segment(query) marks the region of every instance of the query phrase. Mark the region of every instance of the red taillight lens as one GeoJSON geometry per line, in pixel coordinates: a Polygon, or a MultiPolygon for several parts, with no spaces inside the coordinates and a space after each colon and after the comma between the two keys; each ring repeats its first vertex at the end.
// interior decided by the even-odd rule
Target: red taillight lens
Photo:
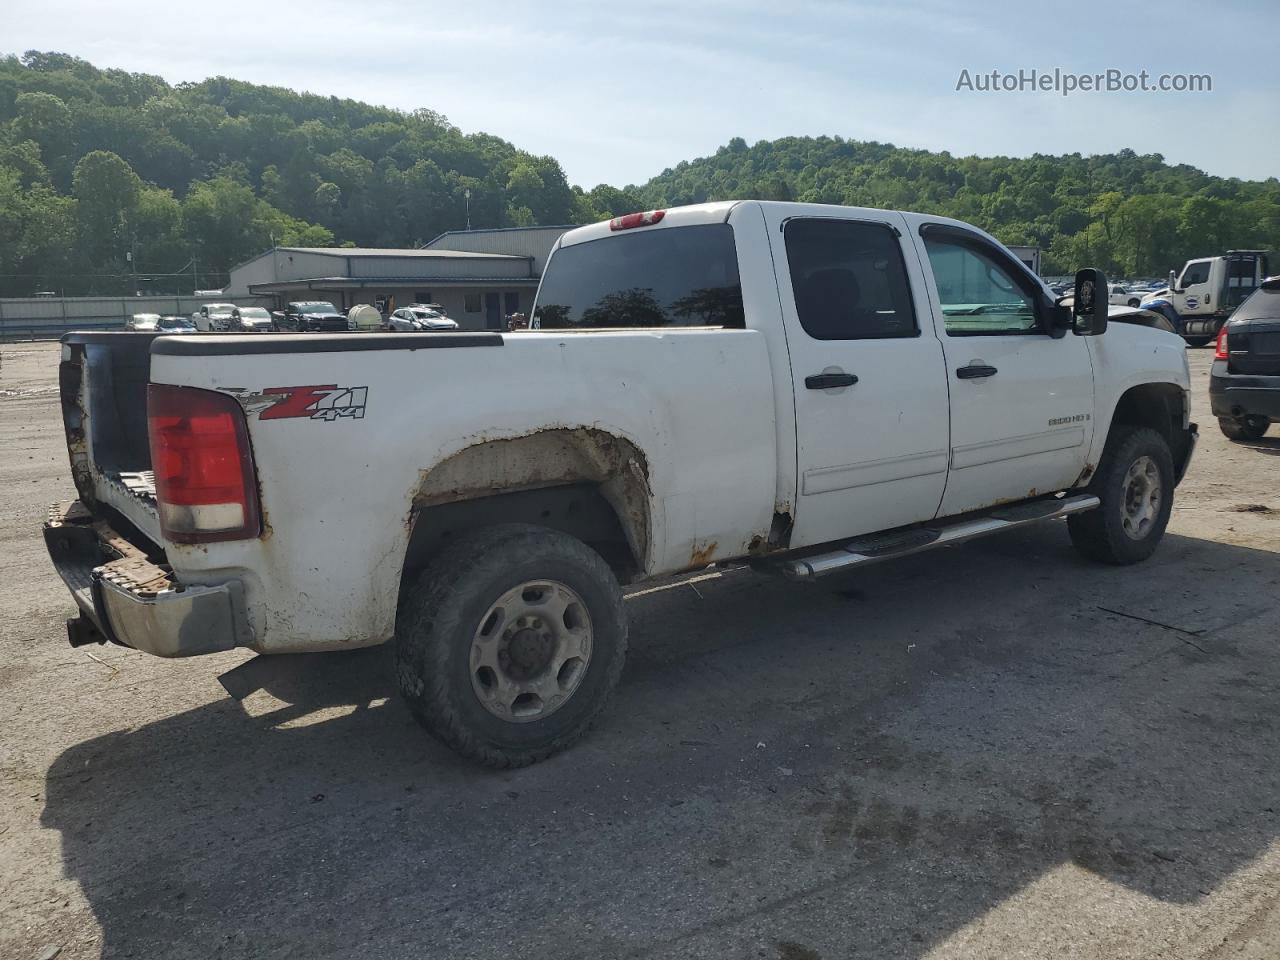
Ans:
{"type": "Polygon", "coordinates": [[[1228,334],[1226,324],[1221,329],[1216,340],[1215,355],[1215,359],[1229,359],[1228,344],[1227,338],[1228,334]]]}
{"type": "Polygon", "coordinates": [[[651,211],[634,213],[614,218],[610,222],[610,230],[615,231],[656,224],[664,218],[666,210],[653,210],[651,211]]]}
{"type": "Polygon", "coordinates": [[[212,391],[151,383],[148,387],[148,422],[151,454],[162,532],[167,539],[184,544],[255,537],[261,530],[255,471],[244,412],[234,397],[212,391]]]}

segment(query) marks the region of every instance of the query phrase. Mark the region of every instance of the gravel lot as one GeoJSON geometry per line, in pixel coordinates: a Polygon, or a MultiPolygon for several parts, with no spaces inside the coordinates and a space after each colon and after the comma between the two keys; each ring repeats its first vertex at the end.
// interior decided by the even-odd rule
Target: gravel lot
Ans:
{"type": "Polygon", "coordinates": [[[74,609],[47,559],[38,529],[48,503],[73,496],[58,419],[55,344],[0,346],[0,757],[0,957],[334,957],[775,958],[918,957],[1275,958],[1280,952],[1280,663],[1276,656],[1280,569],[1280,435],[1249,445],[1228,444],[1207,412],[1208,349],[1191,351],[1202,442],[1157,557],[1133,569],[1094,567],[1073,555],[1063,524],[1049,524],[802,587],[738,571],[632,596],[633,654],[613,708],[580,748],[527,770],[497,774],[468,767],[424,735],[395,696],[386,651],[256,659],[237,653],[168,662],[117,648],[66,646],[62,622],[74,609]]]}

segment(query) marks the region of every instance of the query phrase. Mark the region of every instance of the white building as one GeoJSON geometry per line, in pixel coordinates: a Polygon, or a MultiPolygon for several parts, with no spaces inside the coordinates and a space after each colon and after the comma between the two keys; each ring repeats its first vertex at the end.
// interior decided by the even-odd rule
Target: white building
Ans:
{"type": "Polygon", "coordinates": [[[463,329],[500,329],[507,314],[529,313],[544,264],[556,240],[571,226],[560,226],[447,232],[419,249],[277,247],[232,268],[225,296],[274,296],[278,305],[295,300],[327,300],[344,311],[359,303],[373,304],[386,313],[411,303],[439,303],[463,329]]]}

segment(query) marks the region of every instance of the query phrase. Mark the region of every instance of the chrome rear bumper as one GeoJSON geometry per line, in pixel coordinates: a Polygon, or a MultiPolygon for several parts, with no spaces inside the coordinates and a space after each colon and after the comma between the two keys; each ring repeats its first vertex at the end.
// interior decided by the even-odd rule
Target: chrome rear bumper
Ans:
{"type": "Polygon", "coordinates": [[[162,657],[183,657],[247,646],[251,638],[241,584],[234,579],[217,585],[182,585],[168,568],[151,561],[148,556],[77,502],[54,504],[44,526],[45,542],[55,568],[66,584],[81,611],[81,621],[68,621],[68,635],[73,644],[107,640],[162,657]]]}

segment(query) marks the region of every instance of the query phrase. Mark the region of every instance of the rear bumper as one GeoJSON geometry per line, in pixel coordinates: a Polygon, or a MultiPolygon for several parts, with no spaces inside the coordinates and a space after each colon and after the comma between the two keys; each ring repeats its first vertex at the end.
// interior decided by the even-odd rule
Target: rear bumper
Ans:
{"type": "Polygon", "coordinates": [[[182,585],[167,568],[156,564],[102,521],[96,521],[79,502],[52,506],[43,532],[51,560],[80,608],[80,621],[68,621],[69,637],[74,646],[92,640],[111,641],[162,657],[183,657],[247,646],[251,638],[241,584],[234,579],[218,585],[182,585]]]}
{"type": "Polygon", "coordinates": [[[1280,376],[1233,374],[1227,372],[1227,361],[1215,359],[1211,371],[1209,392],[1212,412],[1216,418],[1237,418],[1248,415],[1263,416],[1280,421],[1280,376]]]}

